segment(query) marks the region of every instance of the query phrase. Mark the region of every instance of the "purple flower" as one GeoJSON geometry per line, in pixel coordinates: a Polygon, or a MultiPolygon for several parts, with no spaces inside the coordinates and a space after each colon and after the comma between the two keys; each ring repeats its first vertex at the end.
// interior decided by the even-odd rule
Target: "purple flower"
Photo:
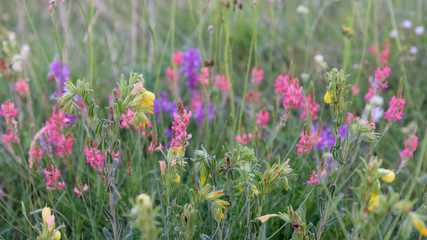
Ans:
{"type": "MultiPolygon", "coordinates": [[[[205,112],[203,106],[203,104],[198,104],[197,107],[193,109],[193,116],[196,120],[196,124],[200,125],[201,123],[202,125],[205,118],[205,112]]],[[[219,109],[219,107],[214,107],[212,106],[212,102],[209,102],[207,109],[208,113],[208,122],[211,123],[211,121],[215,118],[215,114],[219,109]]]]}
{"type": "Polygon", "coordinates": [[[64,92],[65,88],[65,83],[70,77],[70,71],[68,66],[60,61],[56,61],[50,64],[49,63],[50,70],[51,69],[48,74],[48,79],[51,81],[56,81],[57,83],[57,88],[55,89],[55,93],[51,96],[51,100],[52,100],[56,97],[62,96],[64,92]]]}
{"type": "Polygon", "coordinates": [[[154,114],[156,115],[160,113],[160,109],[162,112],[166,112],[170,114],[170,116],[173,116],[173,113],[177,111],[176,101],[169,101],[167,92],[160,92],[162,93],[156,94],[157,98],[154,101],[154,107],[153,105],[154,114]]]}
{"type": "Polygon", "coordinates": [[[187,85],[188,85],[191,91],[196,85],[199,69],[201,65],[201,61],[200,52],[198,49],[194,49],[189,49],[184,52],[183,55],[183,61],[182,65],[180,69],[184,76],[188,78],[187,85]]]}

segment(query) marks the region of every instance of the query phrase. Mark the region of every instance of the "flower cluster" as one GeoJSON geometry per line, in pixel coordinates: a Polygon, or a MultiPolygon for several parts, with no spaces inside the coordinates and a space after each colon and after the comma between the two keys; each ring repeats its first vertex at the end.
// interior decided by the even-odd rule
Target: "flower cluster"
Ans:
{"type": "Polygon", "coordinates": [[[40,137],[41,145],[44,151],[52,153],[53,151],[53,147],[56,147],[56,151],[54,153],[64,158],[65,158],[70,154],[70,150],[73,145],[73,139],[70,134],[64,134],[63,132],[67,122],[66,114],[62,112],[58,111],[52,111],[52,117],[46,122],[45,127],[46,127],[45,134],[40,137]]]}
{"type": "Polygon", "coordinates": [[[52,62],[49,66],[50,70],[48,74],[48,79],[51,83],[52,82],[56,81],[57,85],[57,86],[54,93],[51,97],[52,101],[55,97],[59,97],[62,96],[65,91],[65,83],[70,77],[71,72],[70,71],[68,66],[64,63],[60,61],[54,61],[56,62],[52,62]]]}
{"type": "Polygon", "coordinates": [[[173,116],[174,116],[174,120],[172,128],[173,133],[172,135],[173,137],[171,143],[171,148],[178,148],[182,147],[184,149],[189,144],[188,141],[191,137],[191,134],[187,134],[187,133],[186,129],[190,122],[190,117],[191,119],[192,115],[191,111],[187,113],[187,111],[180,100],[178,100],[177,105],[178,109],[178,113],[174,113],[173,116]]]}
{"type": "Polygon", "coordinates": [[[227,79],[225,75],[217,75],[214,77],[214,81],[213,85],[214,87],[218,87],[221,91],[226,92],[230,91],[229,90],[229,84],[227,79]]]}
{"type": "Polygon", "coordinates": [[[49,190],[54,190],[58,187],[59,188],[63,188],[66,186],[65,182],[58,182],[59,177],[61,172],[60,170],[55,168],[52,163],[52,165],[48,166],[48,168],[43,170],[44,175],[45,173],[45,177],[47,181],[45,184],[49,190]]]}
{"type": "Polygon", "coordinates": [[[73,190],[73,192],[77,194],[77,197],[81,197],[82,193],[83,192],[88,190],[89,188],[89,187],[86,183],[81,190],[81,192],[76,186],[73,190]]]}
{"type": "Polygon", "coordinates": [[[28,96],[29,92],[28,87],[27,81],[28,83],[28,79],[19,78],[17,82],[15,83],[14,87],[14,91],[22,96],[28,96]]]}
{"type": "Polygon", "coordinates": [[[86,147],[84,150],[86,157],[86,163],[89,163],[91,167],[95,169],[98,173],[99,174],[101,174],[104,166],[104,157],[101,153],[101,150],[98,149],[92,146],[93,147],[86,146],[86,147]]]}
{"type": "Polygon", "coordinates": [[[299,86],[299,82],[298,78],[296,78],[291,81],[291,77],[289,77],[289,82],[287,82],[284,88],[282,93],[283,95],[283,100],[282,102],[285,108],[285,109],[289,110],[293,108],[300,108],[300,103],[303,99],[302,93],[303,89],[303,88],[299,86]]]}
{"type": "Polygon", "coordinates": [[[252,79],[252,84],[255,84],[255,80],[258,86],[262,81],[264,77],[264,70],[260,68],[254,69],[256,68],[252,69],[251,75],[252,79]]]}
{"type": "Polygon", "coordinates": [[[249,140],[252,139],[252,134],[250,133],[247,134],[242,130],[240,135],[235,136],[235,140],[237,140],[240,144],[244,145],[248,145],[250,143],[249,140]]]}
{"type": "Polygon", "coordinates": [[[314,97],[310,94],[308,94],[308,95],[304,97],[304,103],[302,104],[303,114],[299,116],[303,119],[306,119],[307,115],[309,114],[312,120],[314,120],[318,119],[317,112],[318,114],[318,110],[317,110],[320,106],[317,102],[316,104],[314,97]]]}
{"type": "Polygon", "coordinates": [[[198,77],[198,72],[201,65],[201,61],[200,52],[198,49],[188,49],[181,55],[183,55],[182,64],[180,68],[180,70],[188,80],[187,84],[191,90],[195,88],[198,77]]]}
{"type": "Polygon", "coordinates": [[[371,79],[371,85],[366,94],[364,98],[366,99],[364,100],[370,100],[373,96],[378,95],[380,95],[381,91],[384,89],[388,88],[388,82],[384,80],[389,76],[391,70],[390,68],[386,66],[382,71],[379,67],[375,72],[375,78],[373,82],[371,79]]]}
{"type": "Polygon", "coordinates": [[[318,176],[315,171],[313,171],[311,177],[310,176],[310,180],[307,181],[307,184],[311,184],[315,183],[316,185],[317,186],[320,182],[319,178],[318,177],[318,176]]]}
{"type": "Polygon", "coordinates": [[[401,167],[404,167],[413,155],[418,146],[419,142],[418,137],[414,134],[416,133],[413,133],[405,140],[404,145],[405,147],[403,151],[400,152],[401,162],[401,167]]]}
{"type": "Polygon", "coordinates": [[[314,141],[317,137],[316,138],[316,133],[311,132],[309,129],[306,129],[306,130],[300,133],[301,140],[295,145],[298,147],[298,151],[297,155],[310,151],[314,142],[314,141]]]}
{"type": "Polygon", "coordinates": [[[18,109],[16,108],[15,107],[14,103],[9,101],[4,102],[6,103],[1,104],[1,107],[0,116],[4,117],[6,121],[6,132],[2,137],[2,141],[7,145],[11,144],[13,142],[17,142],[18,140],[17,134],[16,131],[17,125],[17,121],[15,120],[15,116],[16,118],[18,114],[18,109]]]}
{"type": "Polygon", "coordinates": [[[387,119],[392,122],[398,120],[402,119],[402,118],[404,114],[403,112],[406,101],[400,97],[398,98],[395,96],[393,96],[390,101],[390,106],[386,113],[385,114],[384,118],[387,119]]]}

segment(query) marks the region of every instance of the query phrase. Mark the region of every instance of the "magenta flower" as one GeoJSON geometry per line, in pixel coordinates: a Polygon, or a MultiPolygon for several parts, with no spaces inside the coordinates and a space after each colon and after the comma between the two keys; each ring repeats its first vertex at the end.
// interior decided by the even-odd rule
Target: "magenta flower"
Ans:
{"type": "Polygon", "coordinates": [[[198,81],[202,84],[200,85],[208,86],[209,84],[209,68],[205,67],[203,67],[200,74],[198,76],[198,81]]]}
{"type": "Polygon", "coordinates": [[[100,150],[93,147],[86,146],[86,150],[85,148],[84,151],[86,155],[86,163],[89,163],[91,167],[97,170],[98,174],[102,173],[102,172],[104,165],[104,156],[102,155],[100,150]]]}
{"type": "Polygon", "coordinates": [[[300,108],[300,106],[299,105],[303,98],[302,95],[303,88],[299,86],[299,82],[298,78],[295,78],[284,88],[282,93],[283,95],[283,102],[282,102],[285,108],[285,109],[289,110],[293,108],[300,108]]]}
{"type": "Polygon", "coordinates": [[[298,151],[297,155],[307,152],[311,150],[313,143],[314,145],[314,140],[317,138],[316,133],[313,133],[308,129],[300,133],[301,140],[295,145],[298,147],[298,151]]]}
{"type": "Polygon", "coordinates": [[[177,66],[181,65],[183,62],[183,54],[179,51],[175,51],[172,57],[172,62],[177,66]]]}
{"type": "Polygon", "coordinates": [[[229,86],[228,81],[225,75],[217,75],[214,77],[214,81],[213,86],[216,87],[220,87],[218,88],[222,91],[228,92],[229,90],[229,86]]]}
{"type": "Polygon", "coordinates": [[[1,104],[1,108],[0,115],[4,117],[6,120],[11,119],[17,116],[18,114],[18,109],[15,109],[15,107],[14,103],[7,100],[6,103],[1,104]]]}
{"type": "Polygon", "coordinates": [[[251,74],[252,80],[252,84],[255,84],[255,81],[256,79],[256,83],[259,85],[262,81],[264,77],[264,70],[260,68],[254,69],[256,68],[253,68],[251,74]]]}
{"type": "Polygon", "coordinates": [[[257,114],[256,116],[257,120],[256,125],[260,126],[264,126],[267,125],[270,118],[269,116],[269,112],[262,110],[260,110],[257,114]]]}
{"type": "Polygon", "coordinates": [[[150,144],[149,148],[149,152],[152,152],[156,150],[160,150],[164,148],[164,147],[160,142],[156,148],[156,141],[152,141],[150,144]]]}
{"type": "Polygon", "coordinates": [[[419,143],[418,137],[414,134],[416,133],[413,133],[405,140],[404,145],[405,146],[404,150],[400,152],[400,156],[402,160],[401,163],[401,167],[404,167],[407,163],[412,156],[413,158],[413,155],[419,143]]]}
{"type": "Polygon", "coordinates": [[[42,157],[44,153],[45,152],[36,145],[31,149],[29,150],[31,151],[28,151],[29,156],[33,157],[32,158],[37,160],[42,159],[42,157]]]}
{"type": "Polygon", "coordinates": [[[166,71],[166,76],[168,77],[169,81],[169,83],[174,84],[172,83],[177,83],[179,79],[179,74],[177,69],[175,69],[167,68],[166,71]]]}
{"type": "Polygon", "coordinates": [[[311,184],[316,183],[316,187],[320,182],[320,181],[318,177],[318,176],[314,170],[311,176],[309,181],[307,181],[307,184],[311,184]]]}
{"type": "Polygon", "coordinates": [[[309,113],[312,120],[314,120],[318,119],[317,112],[318,114],[318,110],[317,110],[320,106],[320,105],[316,103],[314,97],[311,96],[311,94],[308,94],[304,99],[304,101],[302,105],[303,111],[304,111],[302,115],[299,116],[303,119],[306,119],[307,115],[307,113],[309,113]]]}
{"type": "Polygon", "coordinates": [[[176,113],[173,114],[174,120],[172,128],[173,133],[172,136],[171,147],[173,148],[177,148],[182,147],[183,149],[189,144],[187,140],[191,139],[191,134],[188,134],[186,130],[190,122],[190,117],[191,119],[192,115],[191,111],[187,113],[187,111],[182,105],[182,103],[178,102],[178,114],[176,113]]]}
{"type": "Polygon", "coordinates": [[[274,85],[275,90],[274,90],[276,95],[278,95],[282,96],[282,95],[284,91],[288,85],[289,81],[289,77],[288,75],[280,74],[276,79],[274,85]]]}
{"type": "Polygon", "coordinates": [[[24,79],[20,79],[15,83],[14,90],[14,91],[21,95],[22,96],[28,96],[29,91],[28,90],[28,85],[26,80],[24,79]]]}
{"type": "Polygon", "coordinates": [[[89,187],[87,184],[85,184],[81,192],[76,186],[73,190],[73,193],[74,191],[77,195],[77,197],[81,197],[83,191],[87,191],[89,187]]]}
{"type": "Polygon", "coordinates": [[[398,120],[402,119],[403,114],[404,116],[403,109],[404,111],[404,106],[406,102],[405,100],[399,97],[400,98],[396,98],[396,96],[393,96],[390,101],[390,106],[386,113],[384,118],[387,119],[392,122],[398,120]]]}
{"type": "Polygon", "coordinates": [[[59,138],[57,144],[57,151],[54,153],[64,158],[70,155],[70,150],[73,145],[73,139],[68,132],[66,135],[62,134],[59,138]]]}
{"type": "Polygon", "coordinates": [[[47,181],[45,184],[49,190],[54,190],[57,188],[55,187],[62,188],[66,186],[65,182],[58,182],[58,181],[61,171],[55,168],[52,163],[52,165],[50,167],[49,165],[47,169],[44,169],[43,173],[45,174],[45,177],[47,181]]]}
{"type": "Polygon", "coordinates": [[[242,134],[235,136],[235,140],[236,140],[242,145],[248,145],[250,143],[249,140],[252,139],[252,134],[250,133],[247,134],[243,132],[243,129],[241,133],[242,134]]]}
{"type": "Polygon", "coordinates": [[[128,128],[132,125],[134,124],[133,121],[133,120],[135,113],[129,109],[127,109],[125,113],[127,114],[122,114],[120,120],[122,121],[120,125],[120,128],[128,128]]]}

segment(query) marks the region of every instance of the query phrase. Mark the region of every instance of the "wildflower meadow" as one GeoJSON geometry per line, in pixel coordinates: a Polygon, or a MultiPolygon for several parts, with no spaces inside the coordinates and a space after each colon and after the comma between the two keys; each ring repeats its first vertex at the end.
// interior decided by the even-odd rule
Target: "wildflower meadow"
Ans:
{"type": "Polygon", "coordinates": [[[263,240],[282,239],[303,240],[338,239],[355,240],[427,239],[427,83],[427,31],[427,0],[66,0],[0,0],[0,239],[32,239],[36,240],[85,239],[125,240],[140,239],[228,239],[263,240]]]}

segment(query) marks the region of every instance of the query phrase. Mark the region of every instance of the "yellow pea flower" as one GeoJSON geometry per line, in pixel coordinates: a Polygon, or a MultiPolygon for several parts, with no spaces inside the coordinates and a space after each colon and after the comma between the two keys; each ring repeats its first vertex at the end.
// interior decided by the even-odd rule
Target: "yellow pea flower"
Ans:
{"type": "Polygon", "coordinates": [[[394,181],[395,177],[395,173],[393,171],[386,169],[381,168],[377,170],[382,174],[386,174],[385,175],[381,177],[383,181],[387,182],[389,183],[394,181]]]}
{"type": "Polygon", "coordinates": [[[260,223],[264,223],[270,219],[270,218],[275,217],[278,215],[276,214],[269,214],[262,216],[258,217],[258,220],[262,222],[260,223]]]}
{"type": "Polygon", "coordinates": [[[417,214],[410,213],[409,216],[411,220],[411,221],[414,226],[423,236],[427,236],[427,229],[423,221],[419,219],[416,215],[417,214]]]}
{"type": "Polygon", "coordinates": [[[60,231],[56,231],[54,235],[53,236],[55,239],[60,240],[61,236],[61,235],[60,231]]]}
{"type": "Polygon", "coordinates": [[[332,103],[331,94],[331,93],[329,90],[325,93],[324,98],[325,103],[330,104],[332,103]]]}
{"type": "Polygon", "coordinates": [[[368,211],[369,209],[369,211],[373,211],[379,204],[379,200],[378,195],[376,192],[373,192],[369,201],[368,211]]]}
{"type": "Polygon", "coordinates": [[[48,216],[52,215],[51,214],[51,211],[49,207],[45,207],[42,211],[42,214],[43,222],[46,223],[48,216]]]}
{"type": "Polygon", "coordinates": [[[176,174],[176,178],[175,176],[174,181],[177,183],[181,182],[180,181],[180,175],[178,174],[176,174]]]}

